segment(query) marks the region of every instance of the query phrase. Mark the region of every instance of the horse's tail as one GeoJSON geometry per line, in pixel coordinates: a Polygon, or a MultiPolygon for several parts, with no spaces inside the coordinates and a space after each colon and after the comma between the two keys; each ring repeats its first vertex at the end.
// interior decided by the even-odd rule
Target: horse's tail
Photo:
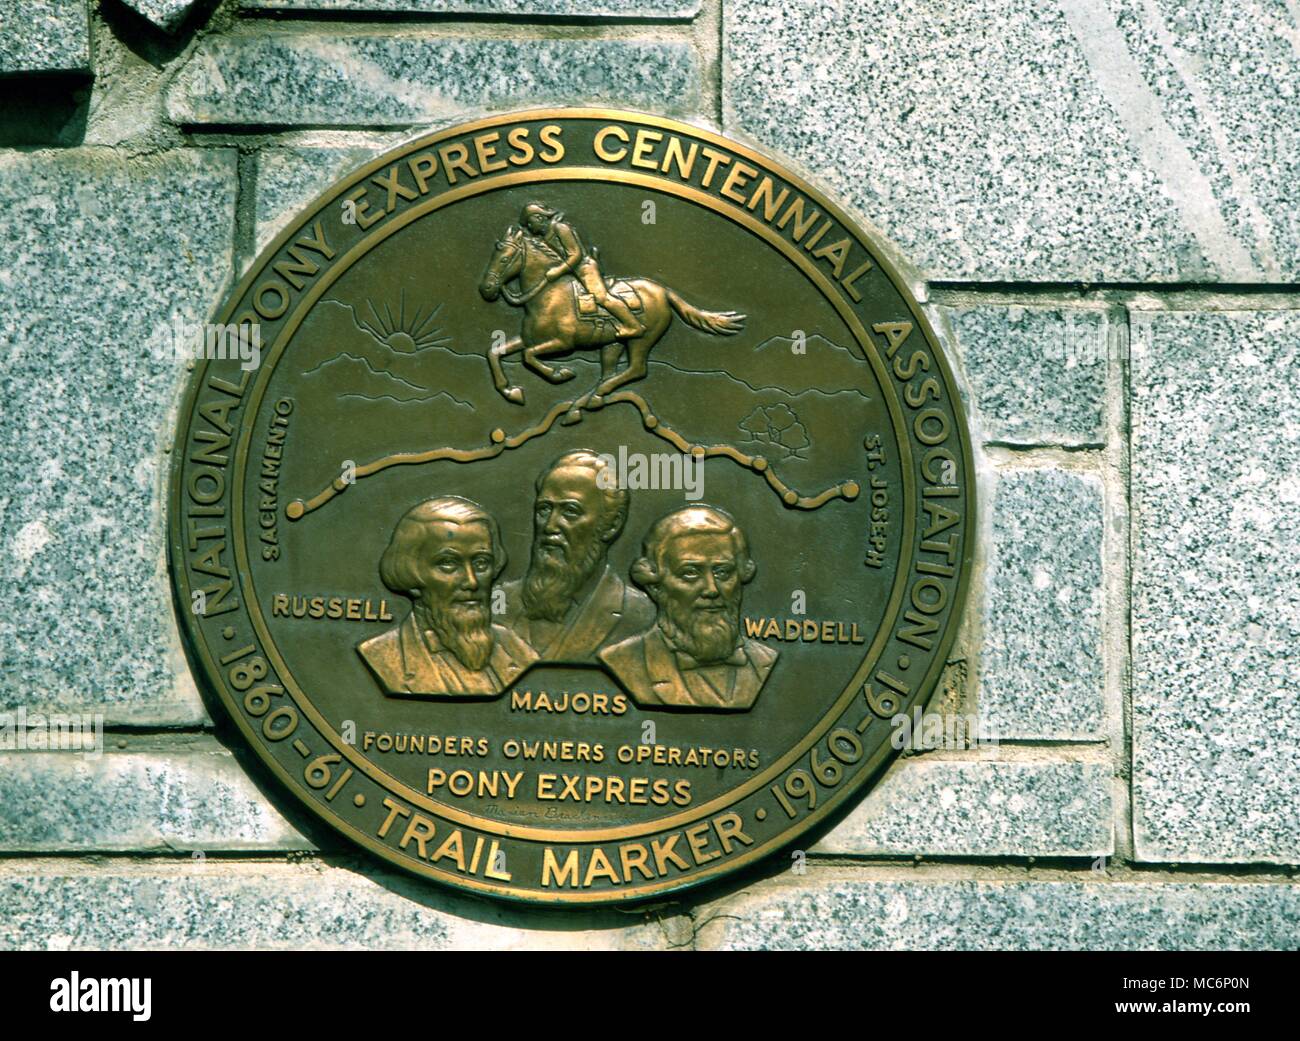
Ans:
{"type": "Polygon", "coordinates": [[[717,312],[702,310],[690,304],[672,290],[665,287],[668,299],[673,310],[684,322],[693,328],[714,335],[730,336],[740,332],[743,328],[746,316],[733,311],[717,312]]]}

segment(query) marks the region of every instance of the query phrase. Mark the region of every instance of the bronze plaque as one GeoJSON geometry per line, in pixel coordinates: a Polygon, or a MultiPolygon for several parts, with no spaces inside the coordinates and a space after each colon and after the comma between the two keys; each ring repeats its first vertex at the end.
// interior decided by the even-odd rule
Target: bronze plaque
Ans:
{"type": "Polygon", "coordinates": [[[325,192],[272,243],[206,330],[173,447],[170,551],[177,601],[197,669],[272,773],[341,834],[405,869],[467,890],[537,903],[592,904],[657,897],[719,876],[787,847],[861,789],[893,755],[891,720],[924,705],[942,670],[968,584],[975,516],[969,437],[951,372],[916,301],[869,237],[809,183],[757,150],[681,122],[621,111],[559,108],[497,116],[419,138],[368,164],[325,192]]]}

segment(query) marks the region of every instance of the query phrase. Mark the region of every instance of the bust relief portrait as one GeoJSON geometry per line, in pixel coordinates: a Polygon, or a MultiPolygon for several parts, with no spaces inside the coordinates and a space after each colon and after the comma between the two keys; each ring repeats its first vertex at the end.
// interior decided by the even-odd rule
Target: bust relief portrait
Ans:
{"type": "Polygon", "coordinates": [[[357,650],[387,694],[469,698],[498,696],[537,656],[531,647],[504,627],[492,623],[490,607],[492,584],[507,564],[497,522],[477,504],[453,495],[422,501],[400,518],[380,563],[380,575],[388,588],[412,600],[412,610],[399,625],[358,645],[357,650]]]}
{"type": "Polygon", "coordinates": [[[749,553],[747,538],[735,520],[721,508],[695,504],[670,513],[653,525],[644,540],[642,556],[632,565],[631,577],[654,601],[657,613],[655,624],[643,632],[601,651],[599,656],[640,705],[723,710],[747,710],[752,708],[778,657],[778,651],[742,636],[741,611],[744,586],[754,579],[757,568],[749,553]]]}
{"type": "Polygon", "coordinates": [[[532,506],[533,542],[525,576],[502,586],[506,596],[506,625],[530,643],[546,661],[593,662],[599,649],[647,628],[656,614],[651,599],[622,579],[608,562],[609,551],[623,531],[630,503],[630,491],[617,485],[608,460],[588,449],[567,452],[552,462],[536,481],[532,506]]]}

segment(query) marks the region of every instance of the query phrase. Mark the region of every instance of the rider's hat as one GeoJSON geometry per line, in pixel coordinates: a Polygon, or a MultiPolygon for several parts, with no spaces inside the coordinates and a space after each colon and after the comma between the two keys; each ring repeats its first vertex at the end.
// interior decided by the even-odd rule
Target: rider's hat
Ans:
{"type": "Polygon", "coordinates": [[[527,223],[530,217],[535,216],[540,216],[549,221],[557,215],[557,211],[538,202],[531,202],[524,207],[521,216],[521,223],[527,223]]]}

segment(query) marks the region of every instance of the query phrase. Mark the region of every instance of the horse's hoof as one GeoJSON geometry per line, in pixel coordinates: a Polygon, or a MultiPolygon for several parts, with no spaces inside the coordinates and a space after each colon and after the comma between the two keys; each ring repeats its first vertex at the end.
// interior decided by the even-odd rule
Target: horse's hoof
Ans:
{"type": "Polygon", "coordinates": [[[562,425],[573,425],[579,423],[583,417],[580,410],[575,408],[565,413],[561,420],[562,425]]]}
{"type": "Polygon", "coordinates": [[[521,388],[516,386],[507,388],[501,392],[504,398],[510,402],[519,405],[523,405],[525,400],[524,392],[521,388]]]}
{"type": "Polygon", "coordinates": [[[599,410],[605,403],[604,398],[599,394],[592,394],[587,403],[587,408],[590,410],[599,410]]]}
{"type": "Polygon", "coordinates": [[[574,371],[566,368],[558,368],[550,378],[551,382],[558,384],[573,379],[575,375],[574,371]]]}

